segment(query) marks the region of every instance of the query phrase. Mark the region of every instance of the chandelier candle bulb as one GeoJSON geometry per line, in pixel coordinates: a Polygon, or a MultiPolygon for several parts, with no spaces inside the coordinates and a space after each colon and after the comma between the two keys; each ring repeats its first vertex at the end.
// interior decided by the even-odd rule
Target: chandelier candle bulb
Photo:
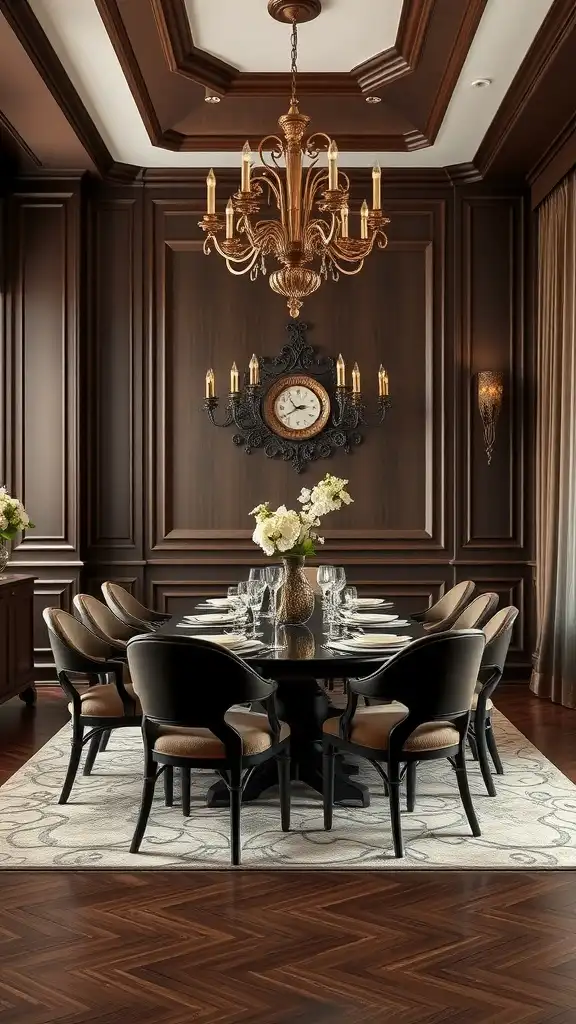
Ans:
{"type": "Polygon", "coordinates": [[[246,193],[251,191],[251,149],[247,140],[243,146],[242,155],[241,186],[241,191],[246,193]]]}
{"type": "Polygon", "coordinates": [[[345,372],[345,363],[341,353],[339,354],[336,365],[337,377],[337,387],[346,387],[345,372]]]}
{"type": "Polygon", "coordinates": [[[227,203],[226,210],[226,239],[232,239],[234,234],[234,208],[231,197],[227,203]]]}
{"type": "Polygon", "coordinates": [[[239,391],[239,375],[236,363],[234,362],[232,365],[230,373],[230,394],[237,394],[239,391]]]}
{"type": "Polygon", "coordinates": [[[329,181],[329,190],[334,191],[338,189],[338,165],[337,161],[338,157],[338,149],[334,140],[332,140],[328,148],[329,181]]]}
{"type": "Polygon", "coordinates": [[[213,369],[209,369],[206,374],[205,383],[205,396],[207,399],[215,397],[215,377],[213,369]]]}
{"type": "Polygon", "coordinates": [[[364,240],[368,239],[368,221],[369,207],[365,199],[361,208],[361,239],[364,240]]]}
{"type": "Polygon", "coordinates": [[[379,211],[381,210],[381,169],[378,163],[376,163],[373,168],[372,174],[373,184],[373,209],[379,211]]]}
{"type": "Polygon", "coordinates": [[[208,174],[206,179],[207,189],[207,211],[208,215],[214,215],[216,211],[216,178],[213,169],[211,169],[208,174]]]}
{"type": "Polygon", "coordinates": [[[360,394],[361,390],[361,377],[359,367],[357,361],[354,365],[352,372],[352,389],[354,394],[360,394]]]}
{"type": "Polygon", "coordinates": [[[341,209],[341,234],[342,238],[349,238],[349,208],[347,204],[344,204],[341,209]]]}
{"type": "Polygon", "coordinates": [[[257,357],[254,353],[249,364],[249,375],[250,385],[254,386],[260,384],[260,371],[259,362],[257,357]]]}
{"type": "Polygon", "coordinates": [[[386,388],[386,372],[384,369],[382,364],[380,364],[378,375],[378,389],[379,397],[384,397],[386,394],[385,386],[386,388]]]}

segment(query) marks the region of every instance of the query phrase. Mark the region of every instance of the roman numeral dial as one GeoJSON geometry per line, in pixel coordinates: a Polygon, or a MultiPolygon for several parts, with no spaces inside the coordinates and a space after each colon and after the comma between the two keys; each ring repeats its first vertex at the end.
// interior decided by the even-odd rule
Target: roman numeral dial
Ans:
{"type": "Polygon", "coordinates": [[[264,417],[268,426],[281,436],[300,440],[315,436],[325,427],[330,411],[330,402],[328,394],[322,385],[312,377],[288,376],[274,384],[266,397],[264,407],[264,417]]]}

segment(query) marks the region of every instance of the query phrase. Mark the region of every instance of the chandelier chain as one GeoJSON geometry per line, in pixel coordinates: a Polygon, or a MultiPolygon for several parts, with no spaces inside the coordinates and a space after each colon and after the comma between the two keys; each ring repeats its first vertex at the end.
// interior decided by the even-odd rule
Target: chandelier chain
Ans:
{"type": "Polygon", "coordinates": [[[298,102],[297,97],[297,73],[298,69],[297,65],[298,55],[298,37],[297,24],[294,20],[292,28],[291,41],[291,72],[292,76],[291,89],[291,106],[297,106],[298,102]]]}

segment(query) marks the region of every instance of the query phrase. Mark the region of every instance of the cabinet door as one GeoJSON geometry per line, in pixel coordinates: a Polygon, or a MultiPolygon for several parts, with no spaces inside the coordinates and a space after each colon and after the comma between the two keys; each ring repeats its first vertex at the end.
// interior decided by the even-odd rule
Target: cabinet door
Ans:
{"type": "Polygon", "coordinates": [[[33,585],[26,581],[10,588],[9,601],[9,670],[10,676],[9,685],[12,690],[28,685],[33,676],[33,585]]]}
{"type": "Polygon", "coordinates": [[[11,685],[10,680],[9,660],[10,656],[9,631],[9,601],[5,592],[5,588],[1,586],[0,591],[0,700],[5,692],[9,690],[11,685]]]}

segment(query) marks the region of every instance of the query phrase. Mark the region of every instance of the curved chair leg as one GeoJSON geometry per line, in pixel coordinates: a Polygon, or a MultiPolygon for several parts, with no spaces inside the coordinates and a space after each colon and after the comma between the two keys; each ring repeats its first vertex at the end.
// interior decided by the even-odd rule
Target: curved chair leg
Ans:
{"type": "Polygon", "coordinates": [[[416,777],[417,762],[409,762],[407,766],[406,781],[407,779],[407,808],[408,812],[413,812],[415,807],[416,787],[417,775],[416,777]]]}
{"type": "Polygon", "coordinates": [[[324,821],[324,829],[329,831],[332,827],[334,795],[335,750],[331,745],[325,745],[323,751],[323,799],[324,821]]]}
{"type": "Polygon", "coordinates": [[[111,730],[107,729],[102,733],[100,741],[99,750],[101,753],[106,751],[111,734],[111,730]]]}
{"type": "Polygon", "coordinates": [[[459,790],[461,799],[472,833],[474,837],[479,837],[481,833],[480,827],[475,813],[469,788],[464,752],[462,748],[454,759],[459,790]]]}
{"type": "Polygon", "coordinates": [[[141,802],[140,812],[130,848],[130,853],[138,853],[146,828],[152,805],[157,774],[156,767],[151,758],[146,767],[146,774],[144,779],[141,802]]]}
{"type": "Polygon", "coordinates": [[[181,790],[182,812],[185,817],[190,817],[191,797],[191,771],[189,767],[182,767],[180,771],[181,773],[181,790]]]}
{"type": "Polygon", "coordinates": [[[279,784],[279,793],[282,831],[287,832],[290,830],[291,796],[290,789],[290,758],[287,754],[283,753],[277,757],[279,784]]]}
{"type": "Polygon", "coordinates": [[[67,801],[75,780],[79,765],[83,748],[82,740],[83,736],[83,727],[80,723],[74,722],[70,756],[69,762],[65,779],[58,803],[64,805],[67,801]]]}
{"type": "Polygon", "coordinates": [[[400,787],[399,764],[389,764],[388,773],[388,791],[395,858],[401,858],[404,856],[404,851],[401,820],[400,797],[400,787]]]}
{"type": "Polygon", "coordinates": [[[497,747],[490,716],[488,717],[486,723],[486,738],[488,749],[498,775],[503,775],[504,771],[497,747]]]}
{"type": "Polygon", "coordinates": [[[469,731],[467,738],[470,748],[474,762],[479,760],[478,753],[478,749],[476,739],[473,733],[469,731]]]}
{"type": "Polygon", "coordinates": [[[100,745],[102,733],[98,732],[90,740],[83,771],[83,776],[90,776],[100,745]]]}
{"type": "Polygon", "coordinates": [[[241,859],[241,805],[242,799],[241,768],[232,768],[230,772],[230,817],[231,839],[231,861],[234,866],[240,865],[241,859]]]}
{"type": "Polygon", "coordinates": [[[494,797],[497,795],[492,777],[488,754],[486,731],[486,714],[477,709],[474,721],[474,732],[476,741],[478,758],[483,779],[489,796],[494,797]]]}
{"type": "Polygon", "coordinates": [[[163,776],[164,784],[165,806],[168,807],[173,807],[173,766],[167,764],[164,769],[163,776]]]}

